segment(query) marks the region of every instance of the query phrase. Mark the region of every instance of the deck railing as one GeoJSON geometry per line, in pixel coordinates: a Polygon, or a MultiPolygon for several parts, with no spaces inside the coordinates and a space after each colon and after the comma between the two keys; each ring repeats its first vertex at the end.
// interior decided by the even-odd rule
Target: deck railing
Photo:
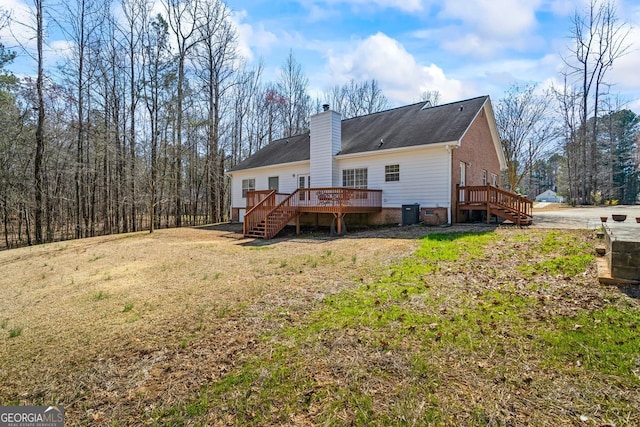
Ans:
{"type": "Polygon", "coordinates": [[[289,196],[289,194],[276,192],[276,190],[258,190],[256,191],[247,191],[246,196],[246,207],[247,211],[259,204],[264,200],[268,198],[267,203],[271,204],[273,207],[289,196]],[[275,192],[275,198],[269,198],[275,192]]]}
{"type": "Polygon", "coordinates": [[[265,219],[267,215],[275,205],[275,198],[276,190],[269,190],[267,191],[247,191],[246,196],[247,203],[246,206],[247,211],[246,212],[243,221],[243,234],[247,234],[249,230],[254,228],[265,219]]]}
{"type": "Polygon", "coordinates": [[[382,201],[382,190],[360,189],[341,187],[324,187],[322,188],[307,188],[298,190],[297,206],[307,208],[317,208],[324,210],[340,212],[348,208],[362,208],[381,207],[382,201]]]}
{"type": "Polygon", "coordinates": [[[274,190],[248,191],[246,195],[247,203],[247,211],[244,217],[243,226],[243,232],[246,236],[250,230],[254,230],[259,226],[264,226],[265,238],[273,238],[299,211],[332,213],[341,215],[350,212],[366,212],[382,208],[382,190],[359,189],[340,187],[324,187],[322,188],[306,188],[298,189],[291,194],[278,193],[274,190]]]}
{"type": "Polygon", "coordinates": [[[461,206],[471,206],[476,205],[486,207],[488,213],[492,207],[507,210],[526,217],[532,217],[533,209],[533,201],[523,196],[489,185],[484,186],[458,186],[458,204],[461,206]]]}

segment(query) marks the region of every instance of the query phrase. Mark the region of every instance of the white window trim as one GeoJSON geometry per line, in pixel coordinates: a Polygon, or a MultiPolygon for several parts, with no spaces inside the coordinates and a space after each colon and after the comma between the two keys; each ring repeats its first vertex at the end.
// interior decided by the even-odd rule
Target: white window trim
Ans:
{"type": "Polygon", "coordinates": [[[364,189],[368,188],[368,168],[357,168],[343,169],[342,174],[342,181],[343,187],[360,188],[364,189]],[[348,185],[347,178],[351,178],[353,182],[352,185],[348,185]],[[348,173],[352,173],[352,177],[347,177],[348,173]]]}
{"type": "Polygon", "coordinates": [[[242,180],[242,188],[241,186],[242,192],[242,198],[246,200],[246,193],[249,191],[255,191],[255,178],[248,178],[242,180]]]}
{"type": "Polygon", "coordinates": [[[390,165],[385,165],[385,182],[399,182],[400,180],[400,165],[398,164],[392,164],[390,165]],[[388,172],[388,168],[396,168],[397,170],[392,172],[388,172]],[[397,177],[397,179],[389,179],[390,177],[394,177],[393,178],[397,177]]]}

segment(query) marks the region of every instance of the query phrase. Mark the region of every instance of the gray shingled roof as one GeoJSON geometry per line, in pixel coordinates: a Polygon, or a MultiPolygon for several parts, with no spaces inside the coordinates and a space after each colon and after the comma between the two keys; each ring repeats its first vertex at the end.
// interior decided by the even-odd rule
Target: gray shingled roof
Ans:
{"type": "MultiPolygon", "coordinates": [[[[342,155],[446,142],[459,141],[487,100],[488,96],[475,98],[427,108],[423,108],[426,103],[423,102],[342,121],[342,155]]],[[[234,167],[230,171],[240,170],[306,160],[310,160],[310,143],[309,132],[299,135],[274,141],[234,167]]]]}

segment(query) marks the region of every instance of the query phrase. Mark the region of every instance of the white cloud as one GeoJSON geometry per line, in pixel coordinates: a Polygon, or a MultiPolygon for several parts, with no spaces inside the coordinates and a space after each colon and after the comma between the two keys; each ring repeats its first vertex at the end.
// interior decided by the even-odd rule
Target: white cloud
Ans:
{"type": "Polygon", "coordinates": [[[255,25],[245,22],[248,15],[246,11],[232,12],[231,18],[236,28],[238,36],[238,48],[241,55],[245,58],[250,61],[254,58],[254,49],[262,53],[268,53],[269,49],[278,41],[277,35],[265,29],[264,24],[260,23],[255,25]]]}
{"type": "Polygon", "coordinates": [[[456,54],[487,58],[494,56],[506,49],[529,50],[533,44],[540,44],[540,38],[532,38],[531,35],[535,30],[538,24],[536,12],[540,7],[543,0],[516,1],[511,0],[450,0],[444,3],[438,14],[438,18],[449,22],[448,26],[443,27],[435,34],[440,41],[443,48],[456,54]]]}
{"type": "Polygon", "coordinates": [[[541,0],[518,1],[508,0],[450,0],[445,2],[440,17],[462,20],[465,26],[473,28],[481,35],[485,36],[510,37],[517,36],[534,28],[536,24],[535,12],[540,5],[541,0]]]}
{"type": "Polygon", "coordinates": [[[328,55],[328,63],[329,73],[332,80],[326,85],[343,84],[352,79],[363,81],[376,79],[384,93],[392,102],[400,104],[418,101],[421,93],[425,91],[434,90],[439,91],[444,102],[460,99],[466,96],[472,96],[469,89],[462,82],[447,77],[442,69],[433,63],[427,66],[419,64],[415,59],[397,40],[393,39],[382,33],[378,33],[354,44],[352,50],[338,54],[330,51],[328,55]]]}
{"type": "Polygon", "coordinates": [[[19,47],[35,47],[35,33],[34,28],[35,16],[31,10],[33,8],[18,0],[3,0],[3,8],[10,13],[10,24],[6,27],[0,30],[0,41],[7,46],[12,49],[19,47]]]}
{"type": "Polygon", "coordinates": [[[318,9],[326,9],[327,7],[343,5],[350,6],[354,9],[361,9],[363,8],[370,9],[374,8],[379,9],[396,9],[405,12],[418,12],[424,9],[423,0],[315,0],[313,1],[303,0],[299,3],[306,7],[310,7],[318,9]]]}

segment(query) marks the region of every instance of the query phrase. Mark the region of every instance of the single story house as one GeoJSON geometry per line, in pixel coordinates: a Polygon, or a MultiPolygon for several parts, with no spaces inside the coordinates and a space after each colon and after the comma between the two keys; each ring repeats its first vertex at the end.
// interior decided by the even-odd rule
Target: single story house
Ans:
{"type": "Polygon", "coordinates": [[[563,202],[563,198],[562,196],[558,196],[557,193],[552,190],[549,189],[538,195],[535,199],[536,202],[546,202],[561,203],[563,202]]]}
{"type": "MultiPolygon", "coordinates": [[[[404,222],[403,210],[415,210],[419,221],[435,225],[466,221],[476,209],[486,214],[486,220],[500,213],[487,203],[498,196],[488,191],[499,191],[501,171],[507,167],[497,130],[490,97],[483,96],[437,106],[422,102],[354,118],[342,120],[340,113],[330,110],[326,104],[323,111],[310,117],[310,131],[274,141],[227,171],[231,181],[231,220],[245,223],[245,235],[270,238],[288,223],[326,225],[337,222],[338,230],[348,223],[389,224],[404,222]]],[[[518,214],[517,223],[528,218],[518,214]]],[[[501,189],[501,197],[511,194],[501,189]]]]}

